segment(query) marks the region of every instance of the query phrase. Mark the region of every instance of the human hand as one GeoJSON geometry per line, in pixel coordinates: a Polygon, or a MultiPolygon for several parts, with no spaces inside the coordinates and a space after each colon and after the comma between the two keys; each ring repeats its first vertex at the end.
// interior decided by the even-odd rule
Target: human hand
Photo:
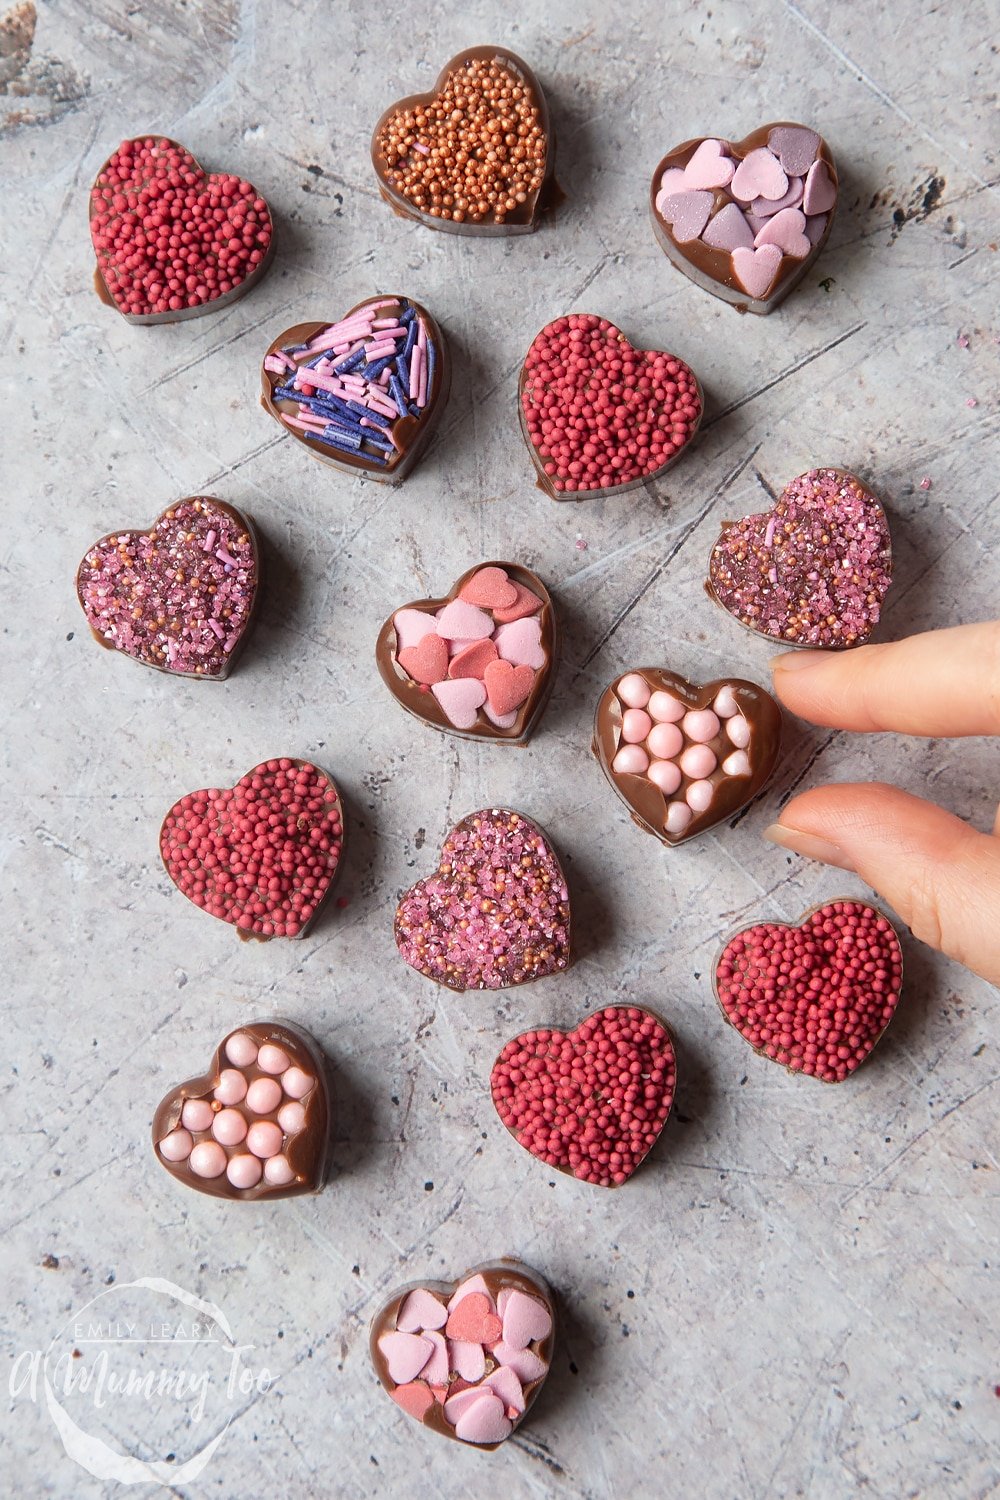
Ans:
{"type": "MultiPolygon", "coordinates": [[[[981,833],[947,811],[891,785],[861,783],[820,786],[792,799],[763,836],[794,852],[858,874],[896,909],[919,939],[953,957],[992,983],[1000,983],[1000,809],[991,833],[981,833]]],[[[936,738],[1000,734],[1000,621],[924,633],[894,643],[870,645],[844,652],[798,651],[779,656],[772,663],[775,693],[791,712],[815,724],[868,733],[886,731],[936,738]]]]}

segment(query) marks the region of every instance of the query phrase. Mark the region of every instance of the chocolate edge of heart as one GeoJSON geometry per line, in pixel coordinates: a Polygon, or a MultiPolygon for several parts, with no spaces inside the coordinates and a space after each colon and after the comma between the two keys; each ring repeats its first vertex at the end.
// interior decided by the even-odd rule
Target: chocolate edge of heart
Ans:
{"type": "MultiPolygon", "coordinates": [[[[671,848],[686,842],[750,805],[765,788],[774,770],[780,750],[782,721],[780,708],[773,696],[758,684],[736,677],[717,679],[699,686],[665,668],[638,666],[618,675],[603,691],[595,713],[592,751],[608,783],[628,809],[633,822],[671,848]],[[746,780],[744,795],[738,798],[719,797],[719,811],[714,813],[716,798],[704,814],[696,814],[683,834],[672,835],[645,814],[621,784],[622,775],[612,771],[611,764],[619,746],[613,736],[620,723],[616,685],[631,671],[656,682],[656,687],[680,697],[692,710],[709,707],[722,687],[730,686],[744,716],[763,743],[762,759],[746,780]]],[[[654,811],[653,793],[666,810],[666,797],[644,777],[629,775],[629,781],[645,781],[651,791],[641,799],[654,811]]],[[[744,778],[728,778],[736,791],[735,782],[744,778]]]]}
{"type": "MultiPolygon", "coordinates": [[[[250,184],[266,204],[271,223],[271,238],[263,259],[236,287],[218,297],[192,308],[188,307],[161,313],[143,314],[125,313],[118,305],[111,293],[95,254],[94,289],[100,301],[115,310],[127,323],[139,326],[155,326],[187,321],[229,307],[250,291],[263,277],[274,260],[276,229],[274,213],[269,201],[251,182],[250,184]]],[[[122,139],[132,143],[150,138],[166,141],[180,151],[189,155],[206,178],[215,175],[206,168],[189,148],[175,139],[153,130],[122,139]]],[[[111,159],[110,155],[101,165],[92,182],[88,201],[93,218],[93,197],[97,181],[109,166],[111,159]]]]}
{"type": "MultiPolygon", "coordinates": [[[[662,1026],[667,1035],[674,1061],[675,1085],[667,1114],[655,1140],[640,1159],[624,1182],[620,1183],[597,1184],[585,1182],[568,1167],[543,1161],[523,1143],[515,1130],[504,1122],[497,1107],[493,1086],[493,1075],[507,1045],[520,1040],[527,1032],[519,1032],[502,1044],[490,1068],[490,1094],[494,1109],[503,1128],[521,1149],[546,1169],[558,1171],[572,1180],[600,1191],[622,1189],[646,1163],[657,1146],[670,1120],[676,1098],[677,1052],[675,1037],[669,1024],[662,1014],[647,1005],[613,1004],[612,1009],[638,1009],[662,1026]]],[[[527,1031],[549,1030],[563,1037],[572,1036],[589,1020],[603,1012],[608,1006],[601,1006],[582,1017],[573,1027],[568,1029],[548,1023],[540,1023],[527,1029],[527,1031]]]]}
{"type": "MultiPolygon", "coordinates": [[[[612,324],[637,353],[656,353],[681,362],[693,377],[699,399],[699,411],[690,435],[678,452],[657,469],[619,486],[597,490],[557,491],[545,471],[542,459],[531,439],[523,409],[523,394],[526,377],[527,355],[547,324],[535,334],[530,343],[519,372],[516,402],[520,431],[536,472],[536,486],[556,502],[581,502],[611,498],[627,493],[659,479],[680,460],[684,457],[698,436],[705,413],[705,396],[700,378],[691,365],[675,352],[635,344],[617,324],[612,324]]],[[[602,317],[598,314],[582,313],[578,311],[556,316],[577,316],[602,317]]]]}
{"type": "MultiPolygon", "coordinates": [[[[512,1256],[475,1265],[453,1281],[430,1279],[410,1282],[393,1290],[373,1315],[369,1328],[369,1352],[373,1368],[390,1399],[397,1385],[389,1377],[386,1363],[377,1343],[379,1337],[393,1327],[404,1299],[414,1290],[426,1290],[449,1299],[461,1284],[477,1275],[495,1278],[499,1289],[510,1286],[544,1302],[552,1323],[549,1335],[539,1342],[540,1355],[547,1365],[546,1373],[535,1381],[524,1384],[525,1410],[513,1425],[514,1432],[524,1423],[552,1368],[552,1358],[557,1338],[559,1320],[555,1300],[548,1282],[540,1273],[512,1256]]],[[[422,1417],[418,1423],[453,1441],[463,1442],[447,1422],[441,1408],[439,1420],[431,1422],[422,1417]]],[[[503,1441],[485,1444],[462,1443],[468,1447],[491,1451],[502,1445],[503,1441]]],[[[437,1416],[439,1403],[435,1402],[427,1411],[437,1416]]],[[[408,1420],[418,1420],[405,1413],[408,1420]]]]}
{"type": "MultiPolygon", "coordinates": [[[[340,845],[337,862],[326,891],[321,896],[310,918],[293,937],[278,937],[278,935],[249,932],[222,918],[206,913],[209,918],[233,929],[242,942],[301,941],[311,932],[320,919],[341,876],[345,855],[347,828],[343,798],[333,776],[315,761],[294,757],[267,757],[250,768],[224,790],[234,790],[238,783],[267,765],[269,759],[288,759],[295,768],[310,766],[324,778],[334,793],[341,826],[340,845]]],[[[163,835],[167,819],[184,797],[194,793],[183,793],[171,805],[161,823],[158,838],[158,848],[162,864],[172,887],[198,910],[202,911],[179,886],[169,871],[163,853],[163,835]]],[[[206,788],[194,788],[194,792],[209,790],[206,788]]]]}
{"type": "Polygon", "coordinates": [[[558,204],[565,196],[555,180],[555,156],[556,144],[545,94],[534,71],[518,54],[501,46],[478,45],[459,51],[443,66],[430,90],[404,96],[392,102],[381,114],[371,135],[370,158],[382,198],[398,216],[436,230],[458,234],[498,237],[535,232],[542,215],[558,204]],[[452,71],[468,60],[487,60],[491,58],[503,59],[512,72],[519,73],[533,95],[546,138],[546,158],[543,179],[533,198],[527,219],[522,222],[480,225],[437,219],[418,210],[387,182],[385,161],[377,149],[377,142],[384,127],[392,115],[418,105],[430,103],[440,92],[452,71]]]}
{"type": "Polygon", "coordinates": [[[459,578],[448,595],[438,599],[421,599],[396,607],[380,629],[376,644],[376,664],[381,677],[397,702],[410,714],[437,729],[460,738],[524,745],[534,731],[548,703],[554,684],[559,659],[560,639],[553,600],[546,586],[537,574],[520,564],[491,560],[473,566],[459,578]],[[533,617],[541,620],[542,645],[548,657],[547,665],[539,671],[539,680],[518,712],[518,720],[507,730],[491,724],[476,724],[471,730],[460,730],[450,723],[431,692],[407,687],[412,681],[397,664],[394,617],[401,609],[416,609],[432,618],[434,611],[453,601],[474,575],[488,567],[499,567],[539,596],[543,608],[533,617]],[[422,712],[421,703],[425,703],[430,712],[422,712]]]}
{"type": "Polygon", "coordinates": [[[408,301],[419,316],[425,319],[434,337],[439,354],[434,370],[434,383],[428,394],[427,406],[420,418],[410,418],[412,437],[394,462],[384,468],[369,464],[347,452],[338,452],[336,457],[324,452],[282,421],[279,408],[273,397],[273,391],[283,378],[265,369],[264,360],[286,344],[310,341],[315,335],[331,325],[327,320],[315,320],[290,326],[270,342],[261,361],[261,405],[284,435],[292,437],[314,459],[342,472],[388,484],[400,483],[416,465],[443,413],[450,395],[452,374],[450,353],[443,328],[424,305],[401,293],[375,294],[358,302],[335,321],[343,321],[371,302],[384,302],[388,297],[408,301]]]}
{"type": "Polygon", "coordinates": [[[167,1091],[156,1107],[151,1126],[151,1139],[155,1156],[160,1165],[185,1187],[225,1201],[257,1201],[307,1195],[319,1192],[326,1182],[328,1153],[333,1115],[325,1054],[313,1037],[295,1023],[279,1018],[269,1020],[249,1021],[233,1028],[224,1035],[215,1050],[208,1072],[184,1081],[167,1091]],[[272,1187],[262,1181],[251,1189],[235,1189],[225,1176],[218,1179],[195,1179],[191,1173],[182,1171],[184,1164],[168,1162],[160,1153],[159,1142],[179,1125],[183,1103],[188,1099],[201,1098],[214,1091],[224,1065],[223,1052],[232,1035],[248,1030],[257,1038],[305,1053],[313,1065],[316,1079],[315,1098],[307,1106],[306,1123],[294,1139],[302,1137],[294,1164],[306,1178],[305,1182],[272,1187]],[[298,1165],[307,1137],[314,1147],[299,1169],[298,1165]]]}
{"type": "Polygon", "coordinates": [[[164,508],[148,528],[119,528],[91,543],[78,566],[75,577],[76,594],[93,638],[102,648],[133,662],[138,666],[161,672],[170,677],[189,680],[222,682],[232,673],[244,649],[259,612],[263,575],[260,534],[252,517],[232,505],[213,496],[197,495],[182,497],[164,508]],[[151,536],[157,524],[175,507],[196,500],[210,500],[214,506],[224,511],[247,531],[251,541],[256,579],[253,600],[248,617],[236,645],[226,660],[223,671],[210,675],[187,672],[178,672],[135,657],[107,639],[91,625],[84,606],[80,586],[80,575],[90,553],[105,546],[124,534],[151,536]]]}
{"type": "MultiPolygon", "coordinates": [[[[839,204],[840,182],[834,158],[825,137],[821,136],[816,159],[824,161],[831,174],[837,195],[833,207],[827,211],[827,222],[821,237],[802,262],[783,254],[777,277],[765,297],[756,299],[732,278],[730,253],[703,246],[704,258],[709,257],[709,265],[714,265],[717,256],[720,269],[729,264],[729,275],[716,275],[709,269],[699,267],[685,243],[677,241],[656,207],[659,185],[666,169],[683,166],[705,140],[722,140],[739,159],[766,142],[769,134],[775,128],[814,129],[791,121],[775,121],[757,128],[739,141],[731,141],[719,136],[698,136],[673,147],[660,161],[651,179],[649,198],[649,211],[657,242],[672,265],[697,286],[740,310],[766,314],[774,309],[795,287],[825,248],[839,204]]],[[[700,239],[691,244],[704,244],[700,239]]]]}
{"type": "MultiPolygon", "coordinates": [[[[895,939],[899,954],[900,977],[892,1013],[876,1036],[861,1063],[844,1080],[820,1078],[819,1082],[834,1086],[847,1082],[868,1060],[892,1023],[902,997],[905,974],[903,947],[896,924],[883,907],[862,897],[834,896],[808,907],[796,921],[773,924],[792,930],[800,930],[818,912],[827,906],[842,902],[860,905],[874,912],[886,921],[895,939]]],[[[800,1069],[767,1056],[764,1049],[755,1047],[736,1025],[725,1009],[718,991],[718,967],[724,953],[734,940],[764,924],[759,921],[744,924],[728,933],[718,948],[712,963],[712,987],[714,996],[724,1020],[756,1055],[782,1068],[788,1075],[810,1077],[800,1069]]]]}

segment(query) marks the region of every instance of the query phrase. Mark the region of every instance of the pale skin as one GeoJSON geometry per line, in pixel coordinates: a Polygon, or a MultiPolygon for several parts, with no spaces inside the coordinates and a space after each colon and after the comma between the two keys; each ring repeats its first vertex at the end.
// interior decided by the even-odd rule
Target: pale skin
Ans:
{"type": "MultiPolygon", "coordinates": [[[[994,984],[1000,984],[1000,808],[990,832],[981,832],[942,808],[891,785],[865,783],[820,786],[792,799],[764,837],[794,852],[858,874],[896,910],[918,938],[949,955],[994,984]]],[[[999,621],[951,628],[844,652],[798,651],[779,656],[771,664],[776,695],[792,713],[815,724],[866,733],[886,731],[937,738],[1000,734],[1000,625],[999,621]]]]}

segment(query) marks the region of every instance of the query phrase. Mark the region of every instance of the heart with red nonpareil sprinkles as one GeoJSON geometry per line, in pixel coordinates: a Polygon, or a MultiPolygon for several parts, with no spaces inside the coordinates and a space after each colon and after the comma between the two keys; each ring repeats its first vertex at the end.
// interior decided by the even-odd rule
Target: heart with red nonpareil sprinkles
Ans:
{"type": "Polygon", "coordinates": [[[445,839],[437,872],[413,886],[400,900],[395,919],[395,939],[403,960],[428,977],[455,990],[478,989],[498,990],[566,970],[570,961],[570,896],[558,858],[544,833],[526,817],[508,809],[484,809],[463,819],[445,839]]]}
{"type": "Polygon", "coordinates": [[[898,937],[889,919],[877,908],[858,901],[837,900],[808,911],[796,925],[768,922],[744,928],[729,938],[714,968],[714,989],[724,1016],[756,1051],[794,1073],[804,1073],[830,1083],[842,1082],[864,1062],[890,1023],[899,1001],[902,983],[902,953],[898,937]]]}
{"type": "Polygon", "coordinates": [[[703,414],[703,397],[697,377],[683,361],[664,351],[636,348],[614,324],[593,314],[572,314],[558,318],[540,331],[529,348],[519,377],[518,406],[523,434],[538,474],[538,485],[556,500],[595,498],[622,492],[659,477],[682,454],[696,433],[703,414]]]}
{"type": "Polygon", "coordinates": [[[491,1071],[491,1094],[500,1119],[517,1142],[544,1163],[587,1183],[612,1188],[625,1184],[653,1148],[669,1117],[676,1085],[676,1061],[671,1035],[664,1022],[652,1012],[639,1007],[611,1006],[594,1013],[569,1032],[549,1028],[526,1031],[505,1044],[491,1071]]]}
{"type": "Polygon", "coordinates": [[[266,271],[273,254],[273,225],[267,203],[250,183],[230,173],[208,174],[187,149],[169,138],[151,136],[124,140],[99,171],[90,194],[90,228],[97,261],[95,283],[98,293],[131,323],[152,324],[182,320],[222,308],[248,292],[266,271]]]}
{"type": "Polygon", "coordinates": [[[751,631],[790,646],[842,649],[864,644],[878,623],[892,576],[891,542],[886,514],[878,498],[854,476],[839,468],[814,469],[790,481],[771,510],[724,523],[711,554],[706,590],[713,599],[751,631]]]}
{"type": "Polygon", "coordinates": [[[553,603],[542,581],[528,569],[510,562],[489,562],[467,570],[444,598],[418,600],[395,611],[382,627],[376,645],[376,663],[383,680],[404,708],[433,727],[475,739],[524,744],[537,724],[550,696],[559,649],[553,603]]]}
{"type": "Polygon", "coordinates": [[[503,1260],[479,1267],[456,1282],[416,1282],[392,1293],[371,1321],[370,1350],[375,1372],[392,1399],[410,1416],[441,1435],[492,1450],[522,1423],[550,1371],[555,1335],[555,1308],[547,1285],[538,1274],[515,1260],[503,1260]]]}
{"type": "Polygon", "coordinates": [[[77,571],[77,594],[95,639],[102,645],[171,675],[213,680],[224,680],[234,665],[255,616],[260,586],[260,557],[255,529],[250,519],[232,507],[211,497],[188,497],[167,508],[148,531],[119,531],[103,538],[88,551],[77,571]]]}
{"type": "Polygon", "coordinates": [[[234,926],[242,939],[301,938],[306,934],[330,894],[339,869],[344,835],[342,807],[333,779],[313,764],[283,757],[262,762],[230,788],[193,791],[180,799],[167,814],[160,832],[160,852],[167,872],[184,896],[211,915],[234,926]]]}

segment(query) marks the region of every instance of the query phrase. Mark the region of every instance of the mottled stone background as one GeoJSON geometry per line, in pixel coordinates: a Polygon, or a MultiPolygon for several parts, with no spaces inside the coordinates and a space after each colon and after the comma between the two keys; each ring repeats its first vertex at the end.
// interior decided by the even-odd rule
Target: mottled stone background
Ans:
{"type": "MultiPolygon", "coordinates": [[[[243,1401],[207,1471],[177,1496],[602,1497],[987,1497],[1000,1483],[997,1094],[1000,1061],[995,990],[910,942],[906,999],[879,1053],[849,1085],[831,1090],[764,1064],[720,1021],[707,976],[721,933],[758,916],[789,918],[826,896],[864,893],[857,882],[764,845],[759,833],[794,789],[823,780],[889,777],[988,827],[998,795],[994,746],[846,736],[791,723],[776,783],[739,826],[666,852],[632,826],[589,755],[591,711],[604,683],[636,661],[766,679],[767,648],[708,605],[700,584],[719,520],[763,506],[784,481],[818,461],[854,468],[887,498],[898,559],[884,637],[997,612],[997,48],[992,5],[836,5],[825,0],[424,5],[212,0],[22,0],[0,28],[4,437],[3,629],[5,1006],[2,1266],[4,1353],[45,1346],[67,1316],[111,1283],[158,1275],[218,1304],[277,1384],[243,1401]],[[371,125],[391,97],[425,86],[458,48],[494,39],[531,59],[552,103],[566,204],[535,237],[485,242],[437,235],[394,217],[379,201],[367,158],[371,125]],[[845,191],[827,252],[778,315],[743,319],[678,276],[655,246],[645,207],[649,173],[669,144],[706,130],[734,136],[781,116],[814,122],[833,143],[845,191]],[[174,327],[133,330],[91,294],[86,188],[120,137],[152,128],[182,138],[208,165],[238,168],[268,195],[280,227],[277,263],[261,289],[222,315],[174,327]],[[365,1345],[369,1315],[391,1286],[509,1252],[526,1259],[558,1287],[564,1327],[554,1370],[528,1425],[492,1457],[433,1439],[396,1412],[374,1382],[365,1345]],[[448,327],[457,377],[439,435],[416,473],[397,491],[327,472],[281,435],[257,406],[257,360],[276,331],[388,289],[420,297],[448,327]],[[516,370],[536,329],[568,309],[594,310],[693,363],[709,395],[698,447],[663,481],[619,500],[557,506],[536,491],[514,417],[516,370]],[[147,523],[174,497],[208,490],[252,512],[266,533],[270,587],[241,669],[222,687],[170,681],[96,649],[73,596],[73,570],[90,542],[113,527],[147,523]],[[244,946],[172,891],[156,856],[158,820],[182,791],[227,782],[275,752],[314,757],[336,774],[349,800],[348,907],[330,912],[307,942],[244,946]],[[332,1055],[340,1098],[334,1183],[318,1198],[243,1209],[183,1191],[153,1160],[146,1135],[155,1102],[243,1018],[278,1013],[305,1023],[332,1055]],[[623,1193],[588,1191],[519,1153],[493,1115],[486,1078],[497,1047],[515,1030],[628,998],[660,1007],[678,1034],[681,1081],[675,1114],[651,1162],[623,1193]],[[396,603],[440,590],[475,560],[507,554],[539,570],[555,591],[567,642],[552,704],[530,749],[476,746],[423,730],[390,702],[372,666],[376,628],[396,603]],[[397,960],[391,933],[393,906],[461,814],[494,802],[511,802],[549,827],[566,859],[582,941],[573,974],[497,997],[440,992],[397,960]]],[[[66,1458],[40,1396],[9,1401],[9,1493],[83,1498],[119,1493],[66,1458]]],[[[223,1424],[186,1432],[169,1403],[108,1402],[89,1422],[118,1448],[179,1464],[223,1424]]]]}

